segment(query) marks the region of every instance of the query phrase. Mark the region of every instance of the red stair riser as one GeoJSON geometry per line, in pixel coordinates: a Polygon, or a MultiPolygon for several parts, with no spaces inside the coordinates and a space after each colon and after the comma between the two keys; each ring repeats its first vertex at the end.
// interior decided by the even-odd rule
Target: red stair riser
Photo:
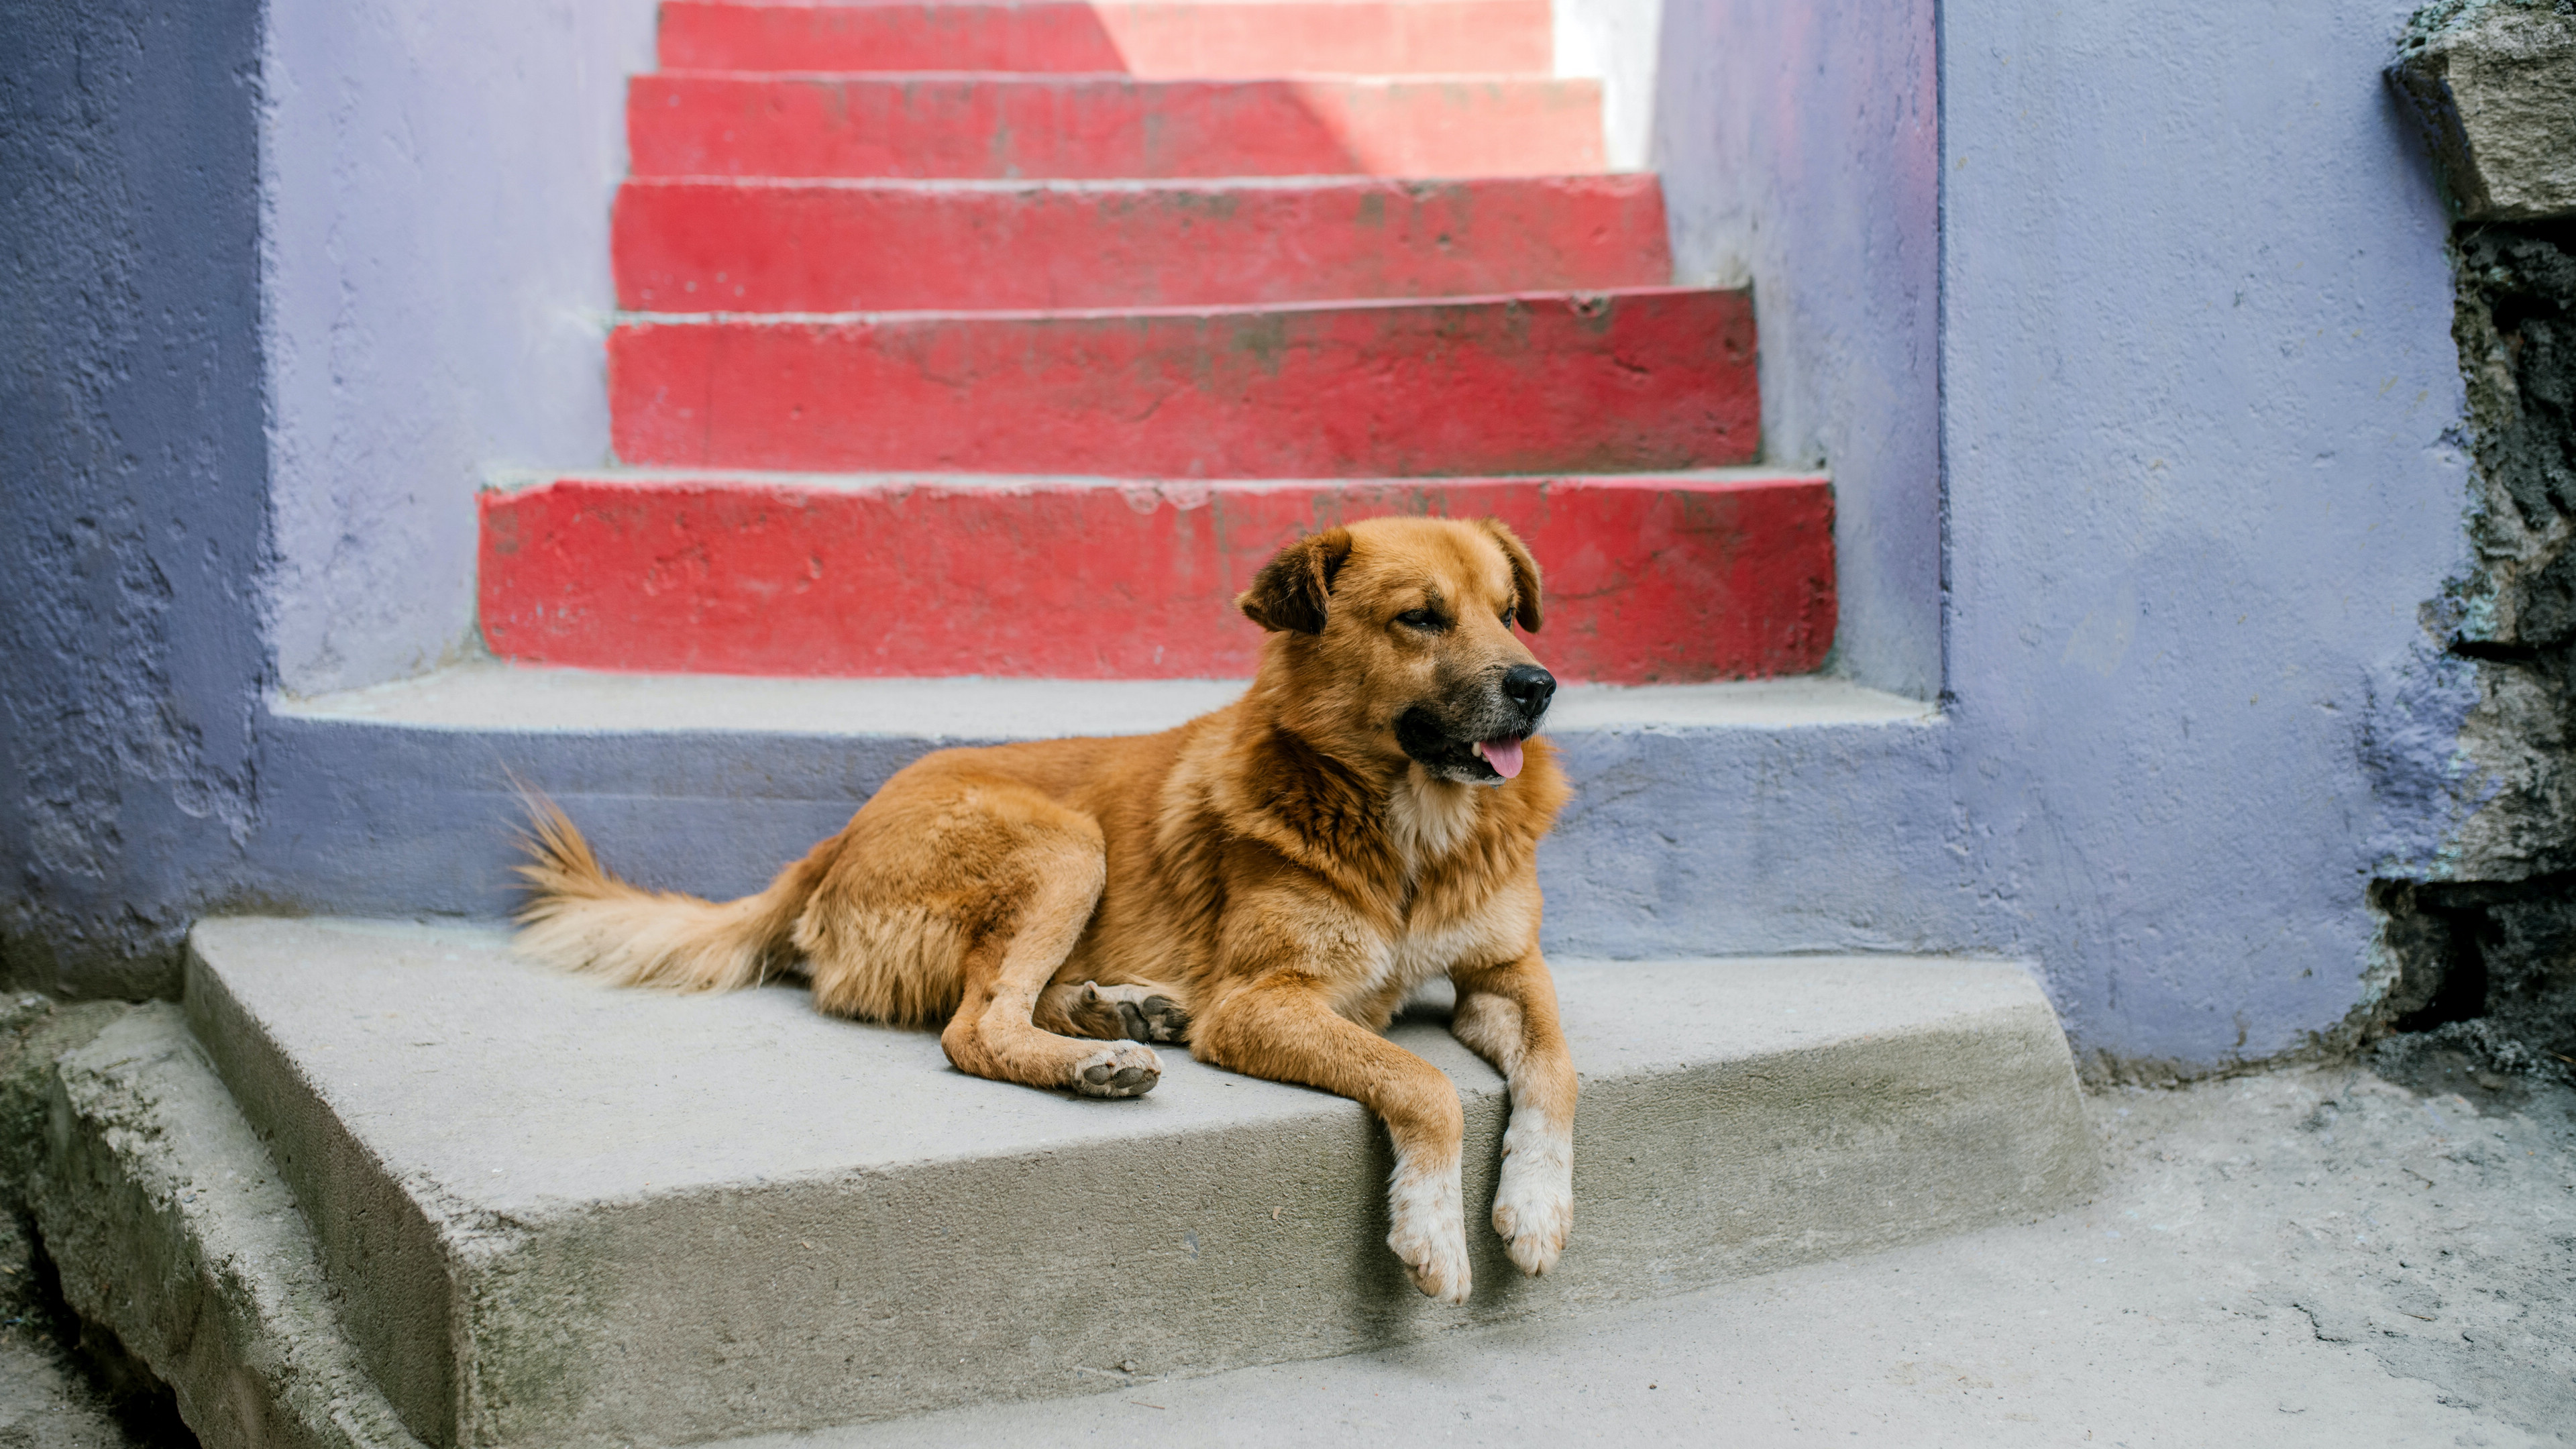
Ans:
{"type": "Polygon", "coordinates": [[[1150,477],[1326,477],[1629,472],[1749,463],[1759,438],[1754,318],[1746,293],[1671,289],[1611,294],[1139,314],[898,314],[883,318],[635,323],[611,334],[610,383],[615,452],[627,464],[845,471],[911,470],[1150,477]]]}
{"type": "Polygon", "coordinates": [[[1119,4],[875,4],[840,6],[757,6],[679,2],[661,6],[659,64],[665,70],[1121,72],[1142,76],[1246,77],[1302,73],[1548,73],[1554,60],[1549,0],[1470,0],[1442,3],[1119,4]]]}
{"type": "Polygon", "coordinates": [[[1425,183],[1376,180],[1281,186],[1168,183],[1140,189],[957,186],[947,183],[888,183],[868,186],[688,181],[631,182],[619,194],[613,234],[620,306],[649,312],[796,312],[1245,304],[1665,285],[1672,279],[1660,187],[1652,175],[1425,183]]]}
{"type": "Polygon", "coordinates": [[[691,73],[638,76],[629,85],[630,170],[634,176],[891,177],[1010,179],[1132,179],[1329,174],[1450,177],[1560,175],[1602,170],[1599,85],[1591,80],[1313,81],[1139,81],[1116,77],[776,77],[691,73]]]}
{"type": "Polygon", "coordinates": [[[621,670],[880,677],[978,675],[1075,678],[1242,677],[1253,669],[1261,633],[1232,610],[1232,598],[1278,545],[1330,523],[1393,512],[1503,517],[1528,540],[1546,576],[1545,628],[1529,640],[1541,660],[1564,679],[1639,684],[1801,673],[1819,667],[1835,631],[1831,495],[1823,478],[1724,480],[1634,478],[1566,481],[1451,479],[1422,483],[1141,486],[943,487],[931,480],[847,489],[733,482],[570,479],[522,493],[484,495],[480,606],[485,637],[496,655],[533,664],[621,670]]]}

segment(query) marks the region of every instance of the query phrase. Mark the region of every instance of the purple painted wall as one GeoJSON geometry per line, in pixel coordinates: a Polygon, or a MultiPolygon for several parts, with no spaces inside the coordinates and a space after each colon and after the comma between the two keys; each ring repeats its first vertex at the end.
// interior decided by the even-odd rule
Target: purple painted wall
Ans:
{"type": "MultiPolygon", "coordinates": [[[[1931,775],[1909,747],[1873,761],[1844,747],[1788,756],[1793,782],[1704,773],[1706,791],[1576,806],[1630,817],[1588,841],[1639,840],[1676,816],[1704,883],[1628,909],[1749,947],[1985,949],[2034,960],[2081,1047],[2202,1065],[2281,1052],[2333,1028],[2383,987],[2364,890],[2378,862],[2441,853],[2459,810],[2406,808],[2476,795],[2455,757],[2462,702],[2417,611],[2464,568],[2465,463],[2443,211],[2419,150],[2379,78],[2409,5],[2152,3],[2088,8],[2005,0],[1770,6],[1726,0],[1665,0],[1654,134],[1684,265],[1757,288],[1770,456],[1828,461],[1836,475],[1846,615],[1835,667],[1863,682],[1945,699],[1931,775]],[[1745,815],[1747,789],[1800,799],[1745,815]],[[1765,838],[1830,844],[1766,852],[1765,838]],[[1747,895],[1775,907],[1754,930],[1747,895]]],[[[1635,846],[1596,879],[1654,879],[1660,853],[1635,846]]]]}
{"type": "MultiPolygon", "coordinates": [[[[1841,490],[1847,615],[1838,666],[1857,679],[1946,701],[1933,722],[1614,730],[1573,744],[1588,789],[1546,854],[1551,947],[1608,953],[1866,948],[2007,951],[2034,961],[2084,1049],[2205,1065],[2281,1051],[2331,1028],[2376,989],[2364,886],[2378,860],[2439,855],[2456,811],[2402,808],[2453,767],[2460,699],[2431,673],[2417,609],[2463,566],[2459,383],[2439,200],[2379,80],[2403,7],[2198,0],[2083,8],[2005,0],[1788,7],[1667,0],[1653,36],[1656,135],[1690,264],[1756,282],[1773,454],[1829,461],[1841,490]]],[[[272,2],[236,5],[19,5],[0,18],[9,292],[0,457],[14,515],[0,839],[12,971],[104,990],[207,906],[490,911],[501,902],[507,768],[601,806],[599,832],[650,880],[719,890],[755,882],[921,746],[913,740],[365,727],[274,712],[264,698],[425,669],[467,640],[471,490],[481,469],[598,462],[598,345],[620,80],[646,64],[650,6],[272,2]]]]}
{"type": "Polygon", "coordinates": [[[1942,356],[1957,844],[1970,855],[1980,939],[2036,957],[2077,1040],[2126,1054],[2203,1063],[2278,1052],[2335,1023],[2368,994],[2374,784],[2375,680],[2429,643],[2417,612],[2464,563],[2465,459],[2454,442],[2464,400],[2452,341],[2444,214],[2424,162],[2378,75],[2410,6],[2298,0],[2067,6],[2024,0],[1945,0],[1941,14],[1944,217],[1942,356]]]}
{"type": "Polygon", "coordinates": [[[1932,0],[1829,0],[1788,6],[1753,0],[1665,0],[1656,54],[1652,156],[1665,181],[1677,268],[1684,280],[1753,285],[1760,328],[1765,457],[1778,464],[1830,467],[1836,483],[1841,620],[1833,671],[1880,688],[1929,700],[1941,690],[1939,377],[1936,350],[1939,286],[1939,114],[1932,0]]]}
{"type": "Polygon", "coordinates": [[[281,686],[293,693],[314,693],[416,674],[479,650],[474,628],[475,492],[491,469],[595,467],[609,461],[604,341],[615,298],[609,270],[609,204],[626,168],[622,103],[627,75],[652,68],[654,0],[267,0],[261,132],[276,551],[267,597],[281,686]]]}
{"type": "Polygon", "coordinates": [[[256,128],[259,8],[255,0],[18,0],[0,13],[0,331],[0,679],[0,969],[19,982],[98,993],[138,992],[161,982],[168,943],[197,907],[238,889],[238,851],[256,816],[256,731],[267,672],[255,593],[267,532],[256,128]]]}

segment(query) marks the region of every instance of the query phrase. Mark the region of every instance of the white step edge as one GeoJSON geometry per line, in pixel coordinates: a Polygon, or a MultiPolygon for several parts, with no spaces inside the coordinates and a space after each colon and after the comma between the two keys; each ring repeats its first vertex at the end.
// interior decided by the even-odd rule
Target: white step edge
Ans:
{"type": "Polygon", "coordinates": [[[1171,192],[1303,192],[1369,189],[1472,187],[1491,184],[1591,182],[1612,178],[1642,183],[1640,172],[1570,171],[1532,175],[1422,178],[1345,174],[1231,177],[1054,178],[770,176],[712,173],[629,176],[620,185],[636,188],[699,187],[743,192],[828,191],[910,194],[988,194],[1140,195],[1171,192]]]}
{"type": "Polygon", "coordinates": [[[618,326],[697,327],[737,326],[833,328],[924,324],[953,321],[983,324],[1052,323],[1087,320],[1121,323],[1142,319],[1250,318],[1284,314],[1489,308],[1580,298],[1645,299],[1740,291],[1724,287],[1661,284],[1602,287],[1528,288],[1506,291],[1425,296],[1287,300],[1272,302],[1161,304],[1132,306],[972,308],[893,308],[872,310],[663,312],[620,309],[610,318],[618,326]]]}
{"type": "MultiPolygon", "coordinates": [[[[274,698],[271,709],[281,717],[317,722],[437,731],[586,734],[724,733],[928,739],[1019,740],[1154,732],[1230,703],[1246,686],[1240,680],[798,679],[692,674],[628,674],[481,662],[458,665],[418,678],[319,696],[274,698]]],[[[1551,735],[1654,729],[1749,730],[1928,724],[1940,718],[1934,705],[1826,675],[1667,686],[1570,685],[1561,690],[1545,724],[1551,735]]]]}
{"type": "Polygon", "coordinates": [[[1666,482],[1750,484],[1771,481],[1813,481],[1829,477],[1825,470],[1758,465],[1660,470],[1632,475],[1568,471],[1529,475],[1481,474],[1393,477],[1191,479],[1079,474],[974,473],[915,470],[833,472],[732,467],[618,467],[537,469],[494,467],[481,473],[480,490],[505,495],[568,480],[646,485],[733,485],[818,492],[863,492],[922,489],[938,491],[1011,493],[1076,488],[1112,488],[1139,500],[1160,500],[1182,510],[1203,506],[1216,494],[1298,489],[1439,488],[1501,484],[1573,485],[1600,484],[1629,488],[1666,482]]]}

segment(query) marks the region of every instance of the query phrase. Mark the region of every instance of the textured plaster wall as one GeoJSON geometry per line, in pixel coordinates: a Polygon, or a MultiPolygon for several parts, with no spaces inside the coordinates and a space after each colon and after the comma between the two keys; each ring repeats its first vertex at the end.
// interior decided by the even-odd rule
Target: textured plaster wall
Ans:
{"type": "Polygon", "coordinates": [[[318,692],[421,673],[473,648],[475,492],[488,469],[595,467],[609,458],[603,341],[614,296],[609,267],[609,204],[625,166],[622,98],[627,74],[652,69],[653,0],[270,0],[262,167],[269,237],[268,351],[273,379],[277,566],[269,590],[280,684],[293,694],[318,692]]]}
{"type": "MultiPolygon", "coordinates": [[[[2403,11],[2314,0],[2081,7],[1982,0],[1886,8],[1666,1],[1655,35],[1656,139],[1692,264],[1751,277],[1759,293],[1774,457],[1822,456],[1843,488],[1847,672],[1948,701],[1937,724],[1770,735],[1641,731],[1587,743],[1596,784],[1548,855],[1552,940],[1591,951],[1897,948],[2006,951],[2035,961],[2083,1049],[2205,1065],[2297,1047],[2381,990],[2365,887],[2383,862],[2439,858],[2465,797],[2458,735],[2474,701],[2417,612],[2465,570],[2462,402],[2440,200],[2380,77],[2403,11]]],[[[489,904],[502,859],[507,765],[573,800],[651,878],[708,887],[747,881],[828,826],[907,752],[883,741],[679,743],[327,728],[260,712],[271,679],[300,691],[425,668],[466,637],[473,484],[480,468],[598,460],[597,346],[619,74],[644,64],[650,6],[356,6],[219,4],[25,4],[0,12],[0,180],[7,188],[0,476],[12,507],[0,827],[12,971],[82,969],[165,949],[190,912],[212,905],[387,910],[489,904]]]]}
{"type": "Polygon", "coordinates": [[[2078,1041],[2117,1053],[2204,1063],[2292,1048],[2372,993],[2367,881],[2390,836],[2439,827],[2387,818],[2387,753],[2442,768],[2459,716],[2438,691],[2403,687],[2433,639],[2417,614],[2465,564],[2462,387],[2452,339],[2444,212],[2422,155],[2379,76],[2408,7],[2327,0],[2068,6],[2031,0],[1943,0],[1943,367],[1958,848],[1967,853],[1979,935],[2037,958],[2078,1041]]]}
{"type": "Polygon", "coordinates": [[[416,672],[457,653],[471,636],[474,489],[487,467],[598,464],[607,450],[602,366],[609,198],[623,167],[623,77],[651,65],[652,0],[502,4],[494,0],[200,0],[77,5],[27,0],[0,9],[0,479],[12,525],[0,538],[12,587],[0,601],[0,961],[11,978],[94,995],[166,988],[178,933],[203,908],[331,905],[331,896],[277,857],[344,807],[347,781],[277,757],[261,702],[272,685],[297,693],[416,672]]]}
{"type": "Polygon", "coordinates": [[[254,732],[266,669],[255,594],[268,517],[259,315],[257,140],[259,8],[255,0],[16,0],[0,9],[0,393],[0,759],[0,967],[14,981],[105,995],[150,986],[189,910],[221,887],[255,814],[254,732]]]}
{"type": "Polygon", "coordinates": [[[1836,484],[1841,615],[1834,670],[1874,686],[1929,699],[1941,689],[1940,466],[1936,337],[1939,288],[1938,109],[1932,0],[1826,0],[1789,6],[1762,0],[1663,0],[1655,54],[1651,153],[1665,183],[1677,267],[1683,280],[1753,285],[1760,331],[1765,453],[1775,463],[1830,466],[1836,484]]]}

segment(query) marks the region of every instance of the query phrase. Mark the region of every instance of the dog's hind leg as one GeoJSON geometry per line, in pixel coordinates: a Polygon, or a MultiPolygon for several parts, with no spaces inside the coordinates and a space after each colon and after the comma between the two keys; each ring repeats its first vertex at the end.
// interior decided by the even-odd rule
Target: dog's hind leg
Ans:
{"type": "Polygon", "coordinates": [[[1045,1029],[1067,1035],[1109,1040],[1172,1043],[1186,1042],[1191,1017],[1172,991],[1158,985],[1143,983],[1107,985],[1084,981],[1056,983],[1041,995],[1036,1020],[1045,1029]]]}
{"type": "Polygon", "coordinates": [[[948,1058],[962,1071],[989,1078],[1107,1098],[1142,1096],[1159,1081],[1160,1060],[1149,1048],[1123,1040],[1103,1044],[1046,1031],[1036,1022],[1040,995],[1071,952],[1088,923],[1105,883],[1105,861],[1095,833],[1091,839],[1033,839],[1017,853],[1012,866],[1026,870],[1028,884],[1010,921],[988,931],[969,947],[963,962],[964,999],[940,1038],[948,1058]]]}

